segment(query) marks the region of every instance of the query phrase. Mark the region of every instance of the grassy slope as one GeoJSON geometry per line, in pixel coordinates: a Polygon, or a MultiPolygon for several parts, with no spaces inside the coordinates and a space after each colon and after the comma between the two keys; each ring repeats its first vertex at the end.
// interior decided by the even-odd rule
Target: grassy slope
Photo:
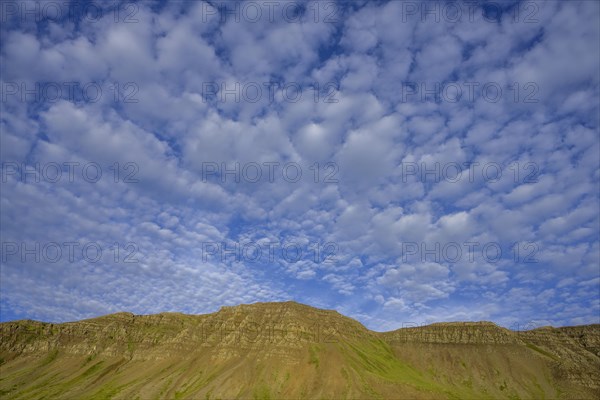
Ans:
{"type": "MultiPolygon", "coordinates": [[[[125,399],[180,398],[204,399],[229,398],[308,398],[465,399],[504,398],[508,399],[597,398],[600,392],[574,383],[572,378],[561,375],[561,363],[572,353],[575,360],[577,355],[572,349],[564,350],[561,356],[538,343],[506,344],[399,343],[347,321],[340,322],[346,327],[339,339],[330,341],[303,341],[299,345],[265,344],[242,345],[235,343],[182,347],[172,338],[182,334],[192,335],[196,317],[172,315],[158,322],[135,325],[136,338],[121,328],[119,319],[108,319],[112,328],[95,351],[76,355],[73,349],[84,345],[76,341],[63,343],[54,335],[42,334],[34,328],[40,326],[32,322],[19,334],[18,340],[30,345],[43,336],[63,344],[45,347],[43,351],[16,353],[7,350],[6,341],[0,348],[0,397],[15,399],[70,398],[121,398],[125,399]],[[151,337],[151,344],[139,342],[141,338],[151,337]],[[169,350],[156,352],[157,345],[169,350]],[[152,354],[147,361],[139,355],[152,354]]],[[[585,358],[592,368],[600,366],[600,357],[586,351],[585,358]]],[[[239,313],[234,318],[242,320],[239,313]]]]}

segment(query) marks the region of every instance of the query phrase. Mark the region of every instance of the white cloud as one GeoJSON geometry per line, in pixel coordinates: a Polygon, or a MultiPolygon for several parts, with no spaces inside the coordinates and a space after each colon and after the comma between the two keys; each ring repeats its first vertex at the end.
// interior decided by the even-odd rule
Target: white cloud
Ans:
{"type": "Polygon", "coordinates": [[[457,23],[403,15],[402,1],[344,6],[336,24],[310,18],[310,7],[303,23],[290,23],[278,12],[274,21],[227,18],[206,14],[206,2],[170,3],[156,9],[141,3],[134,23],[115,23],[110,13],[94,22],[51,24],[38,30],[35,22],[3,25],[1,57],[3,89],[0,160],[30,166],[58,162],[99,163],[104,178],[94,184],[83,179],[31,182],[3,169],[1,222],[3,240],[47,243],[65,240],[96,241],[107,248],[100,262],[21,262],[17,256],[2,265],[2,319],[17,317],[63,320],[122,310],[146,313],[173,310],[192,312],[213,311],[223,304],[292,298],[346,311],[375,328],[394,328],[407,321],[462,319],[491,319],[507,324],[528,320],[559,324],[597,322],[599,162],[597,105],[599,96],[597,4],[593,2],[541,3],[535,21],[486,21],[480,12],[457,23]],[[217,254],[209,261],[203,260],[205,243],[234,245],[244,239],[262,244],[291,241],[305,247],[305,257],[296,263],[280,257],[257,264],[217,254]],[[477,253],[475,260],[403,260],[403,244],[410,242],[427,245],[469,241],[499,243],[506,254],[496,263],[477,253]],[[205,84],[267,83],[272,81],[301,84],[302,97],[290,102],[280,91],[255,101],[206,99],[205,84]],[[8,93],[23,82],[29,90],[44,81],[102,83],[103,95],[95,102],[65,97],[51,102],[8,93]],[[206,162],[222,165],[280,163],[273,182],[204,177],[206,162]],[[405,96],[408,81],[432,90],[446,80],[462,85],[463,95],[459,101],[405,96]],[[536,265],[516,262],[510,249],[514,241],[539,245],[536,265]],[[108,245],[136,243],[139,264],[115,263],[108,245]],[[115,162],[122,168],[130,161],[137,165],[134,184],[112,179],[115,162]],[[456,182],[444,167],[479,162],[472,180],[465,170],[456,182]],[[298,183],[283,179],[280,165],[297,162],[303,173],[298,183]],[[408,162],[431,171],[437,164],[442,175],[433,179],[406,172],[408,162]],[[490,82],[501,86],[502,97],[496,103],[482,96],[481,87],[490,82]],[[494,164],[502,170],[498,180],[489,178],[480,168],[494,164]],[[125,83],[133,83],[135,102],[123,102],[125,83]],[[470,100],[466,94],[466,81],[480,85],[470,100]],[[329,260],[311,259],[315,244],[329,260]],[[114,98],[114,84],[119,84],[121,97],[114,98]],[[323,90],[315,100],[314,85],[323,90]]]}

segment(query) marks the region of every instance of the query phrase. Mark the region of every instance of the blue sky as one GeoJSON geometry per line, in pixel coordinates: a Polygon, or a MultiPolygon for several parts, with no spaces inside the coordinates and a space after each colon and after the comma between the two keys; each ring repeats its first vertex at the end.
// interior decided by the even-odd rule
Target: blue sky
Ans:
{"type": "Polygon", "coordinates": [[[60,322],[123,311],[145,314],[169,311],[204,313],[240,303],[292,300],[341,312],[378,331],[437,321],[490,320],[507,327],[600,323],[600,144],[599,133],[600,9],[597,1],[447,2],[180,2],[8,2],[2,2],[1,57],[2,106],[0,156],[2,164],[0,320],[29,319],[60,322]]]}

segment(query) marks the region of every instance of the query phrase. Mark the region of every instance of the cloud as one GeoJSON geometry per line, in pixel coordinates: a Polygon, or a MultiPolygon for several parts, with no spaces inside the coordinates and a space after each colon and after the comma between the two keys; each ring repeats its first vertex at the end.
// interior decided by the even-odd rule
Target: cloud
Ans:
{"type": "Polygon", "coordinates": [[[0,54],[3,113],[0,128],[2,254],[0,319],[30,318],[64,321],[122,310],[143,313],[166,311],[209,312],[225,304],[292,299],[346,312],[375,329],[394,329],[407,322],[488,319],[508,326],[538,321],[560,325],[598,321],[599,194],[600,164],[597,105],[600,94],[598,4],[593,2],[539,3],[534,15],[504,13],[498,20],[489,17],[480,6],[456,20],[439,15],[408,15],[401,1],[338,5],[336,18],[326,19],[320,2],[308,3],[296,20],[259,2],[262,13],[258,20],[232,7],[226,16],[205,2],[136,3],[134,21],[116,21],[108,3],[100,17],[58,21],[11,20],[0,28],[4,39],[0,54]],[[254,260],[240,250],[248,242],[261,247],[263,258],[254,260]],[[80,250],[90,243],[103,249],[97,262],[80,250]],[[452,242],[464,252],[456,260],[443,251],[452,242]],[[64,242],[78,242],[77,257],[70,261],[64,242]],[[283,250],[287,245],[303,250],[297,260],[283,250]],[[501,249],[497,260],[481,249],[501,249]],[[52,262],[58,248],[64,253],[52,262]]]}

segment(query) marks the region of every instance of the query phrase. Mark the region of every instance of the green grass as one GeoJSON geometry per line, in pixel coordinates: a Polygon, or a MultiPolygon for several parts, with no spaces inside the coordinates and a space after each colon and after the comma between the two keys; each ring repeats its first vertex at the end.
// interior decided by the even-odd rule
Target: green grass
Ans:
{"type": "Polygon", "coordinates": [[[134,341],[128,340],[127,345],[127,350],[129,354],[130,359],[133,358],[133,354],[136,348],[136,345],[134,341]]]}
{"type": "Polygon", "coordinates": [[[40,367],[47,365],[51,363],[57,358],[58,354],[58,349],[53,349],[55,350],[51,350],[48,354],[42,361],[40,365],[40,367]]]}
{"type": "Polygon", "coordinates": [[[253,397],[254,400],[269,400],[272,398],[269,387],[265,384],[264,383],[254,390],[253,397]]]}
{"type": "MultiPolygon", "coordinates": [[[[1,353],[0,398],[39,399],[63,398],[107,399],[119,396],[125,398],[176,398],[194,399],[222,397],[265,399],[281,398],[282,394],[294,398],[328,396],[338,398],[393,398],[396,392],[407,398],[485,399],[494,398],[556,398],[564,395],[554,386],[562,383],[552,375],[559,358],[552,353],[555,348],[531,338],[532,343],[519,342],[518,351],[513,351],[516,345],[494,347],[495,351],[483,351],[489,347],[451,344],[418,346],[410,344],[390,345],[384,334],[344,335],[335,343],[315,343],[310,340],[311,332],[301,331],[297,334],[302,344],[280,358],[278,349],[263,359],[261,347],[241,348],[239,354],[217,358],[213,348],[199,341],[203,332],[189,332],[191,342],[182,336],[180,349],[163,339],[202,324],[183,323],[168,316],[159,322],[127,324],[124,329],[113,329],[101,334],[94,327],[92,336],[82,329],[82,335],[60,333],[56,340],[47,336],[62,329],[23,324],[18,345],[37,340],[32,349],[43,348],[37,344],[50,343],[55,349],[26,354],[20,359],[8,351],[1,353]],[[229,381],[220,380],[229,377],[232,369],[242,372],[229,381]],[[89,353],[71,353],[74,346],[89,353]],[[303,363],[295,368],[287,358],[303,363]],[[165,356],[154,362],[155,353],[165,356]],[[140,360],[132,360],[132,354],[140,355],[140,360]],[[122,357],[114,357],[115,351],[121,352],[122,357]]],[[[213,333],[218,336],[220,324],[216,324],[213,333]]],[[[570,390],[564,397],[574,398],[570,390]]],[[[15,347],[7,341],[7,349],[15,347]]],[[[238,317],[231,324],[238,326],[238,317]]]]}
{"type": "Polygon", "coordinates": [[[377,393],[371,393],[367,386],[370,377],[374,382],[380,379],[390,383],[403,384],[425,393],[440,393],[453,399],[476,398],[492,398],[472,389],[473,383],[469,380],[464,382],[461,386],[439,384],[403,362],[395,356],[389,344],[380,340],[370,340],[370,341],[352,344],[342,345],[342,350],[348,358],[355,371],[366,378],[363,383],[365,392],[372,396],[377,397],[377,393]]]}
{"type": "Polygon", "coordinates": [[[538,347],[531,343],[527,342],[526,345],[529,348],[535,351],[552,359],[556,361],[558,361],[558,358],[554,355],[538,347]]]}
{"type": "Polygon", "coordinates": [[[102,361],[97,362],[97,363],[90,367],[80,375],[81,378],[85,378],[88,377],[98,371],[103,363],[105,363],[102,361]]]}
{"type": "Polygon", "coordinates": [[[96,354],[92,354],[88,356],[82,366],[85,366],[95,359],[95,357],[98,355],[96,354]]]}
{"type": "Polygon", "coordinates": [[[89,398],[96,400],[107,400],[111,399],[118,393],[125,389],[129,384],[119,385],[115,385],[110,383],[106,383],[101,386],[102,387],[89,398]]]}
{"type": "Polygon", "coordinates": [[[316,345],[311,345],[309,348],[309,355],[310,353],[309,362],[310,364],[314,364],[317,369],[319,366],[319,360],[318,353],[320,350],[318,346],[316,345]]]}

